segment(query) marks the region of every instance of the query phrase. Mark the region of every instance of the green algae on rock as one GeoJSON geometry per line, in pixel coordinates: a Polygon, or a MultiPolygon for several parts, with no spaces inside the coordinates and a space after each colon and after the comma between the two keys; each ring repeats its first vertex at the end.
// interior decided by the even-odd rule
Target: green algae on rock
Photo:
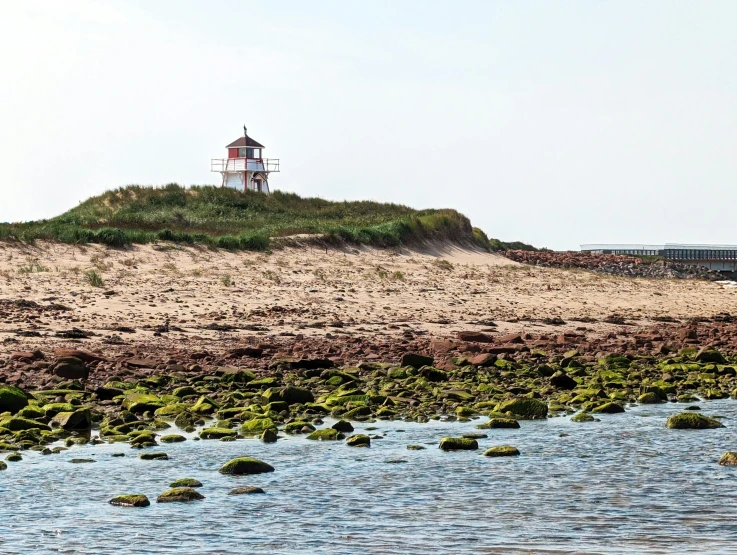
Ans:
{"type": "Polygon", "coordinates": [[[193,488],[202,487],[203,484],[199,481],[195,479],[191,478],[183,478],[175,481],[168,485],[170,488],[187,487],[193,488]]]}
{"type": "Polygon", "coordinates": [[[370,436],[363,434],[358,434],[348,437],[345,441],[345,443],[350,446],[357,447],[370,447],[370,436]]]}
{"type": "Polygon", "coordinates": [[[7,465],[4,461],[0,461],[0,471],[8,470],[7,469],[7,465]]]}
{"type": "Polygon", "coordinates": [[[265,443],[276,443],[278,439],[278,435],[275,429],[270,428],[265,430],[264,430],[260,437],[261,441],[265,443]]]}
{"type": "Polygon", "coordinates": [[[480,424],[475,427],[478,429],[497,429],[512,428],[510,429],[520,428],[520,424],[517,420],[510,418],[491,418],[487,422],[480,424]]]}
{"type": "Polygon", "coordinates": [[[660,396],[655,392],[651,391],[643,394],[638,397],[638,403],[645,404],[658,404],[663,402],[660,396]]]}
{"type": "Polygon", "coordinates": [[[725,452],[721,457],[718,464],[724,466],[737,466],[737,452],[725,452]]]}
{"type": "Polygon", "coordinates": [[[0,388],[0,413],[7,412],[14,414],[16,413],[28,405],[28,398],[25,392],[17,387],[6,385],[2,385],[0,388]]]}
{"type": "Polygon", "coordinates": [[[571,422],[581,423],[586,422],[592,422],[597,420],[590,413],[583,411],[579,413],[570,418],[571,422]]]}
{"type": "Polygon", "coordinates": [[[212,428],[206,428],[200,431],[199,436],[203,439],[220,439],[224,437],[237,437],[237,431],[226,428],[214,427],[212,428]]]}
{"type": "Polygon", "coordinates": [[[19,431],[28,430],[36,428],[40,430],[50,430],[49,426],[43,423],[31,419],[19,417],[14,417],[10,416],[0,420],[0,428],[5,428],[11,431],[19,431]]]}
{"type": "Polygon", "coordinates": [[[187,440],[188,439],[184,436],[176,434],[169,434],[171,435],[166,435],[160,438],[161,443],[170,443],[183,442],[187,440]]]}
{"type": "Polygon", "coordinates": [[[223,474],[232,475],[244,475],[266,473],[275,471],[271,465],[257,459],[249,457],[240,457],[231,460],[220,468],[219,472],[223,474]]]}
{"type": "Polygon", "coordinates": [[[495,457],[516,456],[521,455],[519,451],[516,447],[507,445],[498,446],[492,447],[486,450],[483,455],[487,457],[495,457]]]}
{"type": "Polygon", "coordinates": [[[169,460],[167,453],[161,452],[155,452],[153,453],[143,453],[138,456],[142,460],[169,460]]]}
{"type": "Polygon", "coordinates": [[[343,439],[344,435],[337,430],[333,428],[326,428],[324,429],[316,430],[307,436],[307,439],[311,440],[324,441],[333,441],[343,439]]]}
{"type": "Polygon", "coordinates": [[[608,402],[595,407],[590,411],[594,413],[613,414],[622,413],[626,411],[623,406],[618,403],[614,402],[608,402]]]}
{"type": "Polygon", "coordinates": [[[109,502],[111,505],[128,507],[146,507],[150,505],[149,499],[144,494],[128,494],[114,497],[109,502]]]}
{"type": "Polygon", "coordinates": [[[439,446],[440,449],[445,451],[462,450],[473,450],[478,449],[478,443],[475,439],[458,437],[446,437],[441,439],[439,446]]]}
{"type": "Polygon", "coordinates": [[[547,404],[536,399],[528,398],[518,398],[500,402],[495,409],[495,412],[503,413],[510,412],[515,415],[522,418],[543,418],[547,416],[548,410],[547,404]]]}
{"type": "Polygon", "coordinates": [[[409,445],[405,448],[407,448],[407,450],[416,450],[414,451],[421,450],[425,450],[426,448],[426,447],[419,445],[409,445]]]}
{"type": "Polygon", "coordinates": [[[722,428],[725,426],[717,420],[698,413],[690,412],[683,412],[668,418],[666,422],[666,427],[673,429],[709,429],[722,428]]]}
{"type": "Polygon", "coordinates": [[[203,499],[206,497],[190,487],[176,487],[163,492],[157,499],[157,503],[176,502],[186,502],[203,499]]]}
{"type": "Polygon", "coordinates": [[[272,429],[276,430],[277,426],[271,418],[254,418],[243,423],[240,429],[242,434],[247,435],[259,435],[268,429],[272,429]]]}
{"type": "Polygon", "coordinates": [[[257,494],[265,494],[265,492],[262,488],[253,486],[244,486],[237,488],[233,489],[227,494],[230,495],[257,494]]]}

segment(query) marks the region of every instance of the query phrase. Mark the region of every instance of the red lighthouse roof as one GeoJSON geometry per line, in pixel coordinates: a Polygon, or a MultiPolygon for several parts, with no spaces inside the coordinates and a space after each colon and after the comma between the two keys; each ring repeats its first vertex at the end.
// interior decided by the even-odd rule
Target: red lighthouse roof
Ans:
{"type": "Polygon", "coordinates": [[[238,139],[226,146],[226,148],[245,147],[261,148],[265,148],[264,146],[250,137],[241,136],[238,139]]]}

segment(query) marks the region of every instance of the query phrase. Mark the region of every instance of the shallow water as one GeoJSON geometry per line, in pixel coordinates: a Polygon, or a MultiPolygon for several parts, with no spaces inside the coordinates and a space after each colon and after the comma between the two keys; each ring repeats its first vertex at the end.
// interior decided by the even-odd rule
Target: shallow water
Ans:
{"type": "Polygon", "coordinates": [[[519,430],[483,430],[489,437],[479,440],[479,451],[445,453],[436,448],[441,437],[475,431],[479,422],[414,424],[397,421],[355,425],[358,432],[373,425],[384,438],[372,440],[371,449],[350,448],[341,442],[314,442],[290,436],[270,445],[253,439],[233,442],[191,441],[152,448],[169,453],[169,461],[141,461],[139,451],[122,444],[76,447],[55,456],[23,451],[24,460],[0,473],[0,550],[4,553],[81,553],[88,554],[207,553],[483,553],[538,552],[561,553],[635,552],[666,553],[737,553],[737,469],[716,465],[723,451],[736,450],[737,401],[700,402],[704,414],[724,416],[725,429],[696,431],[669,430],[664,427],[665,418],[684,407],[676,404],[633,407],[623,414],[601,416],[601,422],[575,424],[563,417],[522,423],[519,430]],[[205,501],[156,505],[155,499],[175,478],[199,478],[205,501]],[[232,457],[252,455],[275,466],[274,473],[247,477],[223,476],[217,470],[232,457]],[[108,505],[109,498],[122,493],[145,493],[153,503],[149,508],[125,508],[108,505]],[[503,444],[518,446],[521,457],[489,459],[480,455],[486,447],[503,444]],[[227,495],[232,488],[243,485],[263,486],[268,495],[227,495]],[[72,465],[69,459],[90,457],[98,462],[72,465]],[[408,444],[426,444],[427,450],[407,451],[408,444]],[[111,457],[123,451],[125,458],[111,457]]]}

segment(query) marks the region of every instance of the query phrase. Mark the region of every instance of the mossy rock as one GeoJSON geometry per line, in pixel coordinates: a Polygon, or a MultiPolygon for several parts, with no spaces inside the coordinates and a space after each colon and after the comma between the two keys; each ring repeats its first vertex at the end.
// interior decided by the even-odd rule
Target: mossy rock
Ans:
{"type": "Polygon", "coordinates": [[[597,420],[590,413],[583,411],[575,415],[571,418],[571,422],[581,423],[586,422],[592,422],[597,420]]]}
{"type": "Polygon", "coordinates": [[[343,439],[344,435],[337,430],[333,428],[326,428],[324,429],[316,430],[307,436],[307,439],[311,440],[324,441],[333,441],[343,439]]]}
{"type": "Polygon", "coordinates": [[[206,428],[200,431],[199,437],[203,439],[220,439],[224,437],[237,437],[237,431],[232,429],[217,427],[211,428],[206,428]]]}
{"type": "Polygon", "coordinates": [[[368,435],[360,434],[349,436],[345,441],[346,444],[353,447],[370,447],[370,438],[368,435]]]}
{"type": "Polygon", "coordinates": [[[653,392],[648,392],[643,394],[638,397],[638,403],[643,404],[658,404],[664,402],[661,398],[657,393],[653,392]]]}
{"type": "Polygon", "coordinates": [[[233,495],[254,494],[265,494],[265,492],[262,488],[253,486],[246,486],[242,487],[236,488],[230,491],[228,495],[233,495]]]}
{"type": "Polygon", "coordinates": [[[516,428],[520,428],[520,424],[517,420],[510,418],[491,418],[490,420],[484,423],[480,424],[475,427],[478,429],[491,429],[516,428]]]}
{"type": "Polygon", "coordinates": [[[274,468],[270,465],[257,459],[249,457],[241,457],[233,459],[221,467],[219,471],[220,473],[228,475],[247,475],[273,472],[274,468]]]}
{"type": "Polygon", "coordinates": [[[172,482],[169,486],[170,488],[187,487],[193,488],[202,487],[203,484],[199,481],[195,479],[191,478],[183,478],[172,482]]]}
{"type": "Polygon", "coordinates": [[[372,414],[370,407],[366,406],[359,406],[348,411],[342,414],[342,418],[349,420],[360,420],[366,418],[372,414]]]}
{"type": "Polygon", "coordinates": [[[509,412],[522,418],[545,418],[548,412],[548,408],[547,404],[536,399],[526,398],[517,398],[515,399],[500,402],[495,409],[495,412],[504,413],[509,412]]]}
{"type": "Polygon", "coordinates": [[[626,412],[624,408],[621,404],[614,402],[607,402],[592,409],[592,413],[607,414],[613,414],[626,412]]]}
{"type": "Polygon", "coordinates": [[[160,438],[161,443],[172,443],[183,442],[187,440],[188,439],[184,436],[176,434],[170,434],[164,436],[160,438]]]}
{"type": "Polygon", "coordinates": [[[167,453],[161,452],[155,452],[153,453],[143,453],[138,457],[142,460],[169,460],[167,453]]]}
{"type": "Polygon", "coordinates": [[[183,386],[177,388],[173,390],[172,394],[180,399],[184,397],[189,396],[197,395],[198,391],[194,387],[190,386],[183,386]]]}
{"type": "Polygon", "coordinates": [[[503,445],[489,448],[484,452],[484,456],[489,457],[498,457],[519,456],[520,454],[519,450],[515,446],[503,445]]]}
{"type": "Polygon", "coordinates": [[[7,385],[0,386],[0,413],[7,412],[14,414],[16,413],[28,405],[28,396],[24,391],[16,387],[7,385]]]}
{"type": "Polygon", "coordinates": [[[126,395],[122,402],[122,407],[130,412],[134,414],[141,414],[148,411],[153,413],[158,409],[163,407],[164,405],[163,401],[155,395],[142,393],[131,393],[126,395]]]}
{"type": "Polygon", "coordinates": [[[150,505],[150,502],[146,495],[140,494],[128,494],[114,497],[108,502],[112,505],[130,507],[146,507],[150,505]]]}
{"type": "Polygon", "coordinates": [[[722,428],[725,426],[717,420],[694,412],[683,412],[668,418],[666,422],[666,427],[673,429],[709,429],[722,428]]]}
{"type": "Polygon", "coordinates": [[[193,425],[198,418],[188,412],[184,411],[177,415],[174,421],[174,424],[181,429],[185,429],[193,425]]]}
{"type": "Polygon", "coordinates": [[[189,405],[184,403],[173,403],[160,408],[153,412],[156,417],[175,417],[189,408],[189,405]]]}
{"type": "Polygon", "coordinates": [[[210,398],[206,396],[201,396],[198,400],[193,406],[189,408],[189,411],[195,414],[206,415],[214,414],[213,413],[220,408],[220,405],[210,398]]]}
{"type": "Polygon", "coordinates": [[[259,435],[268,429],[272,429],[276,430],[277,426],[271,418],[254,418],[243,423],[240,429],[244,435],[259,435]]]}
{"type": "Polygon", "coordinates": [[[145,431],[133,432],[127,436],[131,438],[129,442],[131,446],[136,447],[152,446],[156,444],[155,434],[148,430],[143,430],[145,431]]]}
{"type": "Polygon", "coordinates": [[[46,416],[45,411],[37,406],[33,406],[29,405],[18,411],[17,416],[30,419],[37,419],[46,416]]]}
{"type": "Polygon", "coordinates": [[[696,354],[695,359],[696,361],[704,363],[722,364],[726,364],[728,362],[723,355],[717,350],[713,348],[707,347],[702,349],[696,354]]]}
{"type": "Polygon", "coordinates": [[[442,370],[429,366],[425,366],[419,369],[420,376],[431,382],[444,382],[449,380],[448,373],[442,370]]]}
{"type": "Polygon", "coordinates": [[[50,403],[43,405],[42,409],[47,417],[52,417],[61,412],[75,412],[76,407],[70,403],[66,402],[61,403],[50,403]]]}
{"type": "Polygon", "coordinates": [[[439,446],[440,449],[445,451],[464,450],[474,450],[478,449],[478,443],[475,439],[459,437],[446,437],[441,439],[439,446]]]}
{"type": "Polygon", "coordinates": [[[1,461],[0,462],[0,471],[3,471],[7,469],[7,464],[5,462],[1,461]]]}
{"type": "Polygon", "coordinates": [[[421,445],[409,445],[406,447],[408,451],[409,450],[415,451],[424,450],[427,448],[421,445]]]}
{"type": "Polygon", "coordinates": [[[18,453],[17,452],[13,452],[13,453],[8,454],[5,459],[6,461],[11,462],[18,462],[22,461],[23,457],[18,453]]]}
{"type": "Polygon", "coordinates": [[[737,466],[737,452],[725,452],[721,457],[718,464],[724,466],[737,466]]]}
{"type": "Polygon", "coordinates": [[[190,487],[176,487],[178,488],[173,488],[162,493],[157,499],[157,503],[174,502],[186,502],[203,499],[206,497],[190,487]]]}
{"type": "Polygon", "coordinates": [[[18,417],[6,417],[0,421],[0,428],[5,428],[11,431],[19,431],[32,429],[36,428],[40,430],[50,430],[49,426],[35,420],[18,417]]]}

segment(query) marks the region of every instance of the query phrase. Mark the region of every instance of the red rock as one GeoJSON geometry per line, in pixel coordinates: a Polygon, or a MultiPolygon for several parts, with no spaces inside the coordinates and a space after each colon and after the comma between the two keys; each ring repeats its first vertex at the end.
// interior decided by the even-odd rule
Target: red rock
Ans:
{"type": "Polygon", "coordinates": [[[451,341],[443,340],[437,340],[435,341],[431,341],[429,347],[430,350],[438,354],[447,354],[456,349],[457,348],[457,344],[451,341]]]}
{"type": "Polygon", "coordinates": [[[43,352],[36,350],[38,351],[18,351],[12,352],[10,356],[10,360],[18,360],[29,361],[40,360],[44,358],[43,352]]]}
{"type": "Polygon", "coordinates": [[[484,333],[480,332],[470,331],[462,331],[458,333],[458,338],[462,341],[476,342],[483,343],[490,343],[494,342],[493,337],[484,333]]]}
{"type": "Polygon", "coordinates": [[[495,342],[502,343],[523,343],[524,341],[521,336],[522,335],[516,334],[507,334],[509,335],[499,336],[495,338],[495,342]]]}
{"type": "Polygon", "coordinates": [[[484,353],[477,355],[470,359],[469,362],[471,365],[483,367],[493,366],[497,359],[497,355],[490,353],[484,353]]]}
{"type": "Polygon", "coordinates": [[[102,356],[92,353],[84,351],[78,349],[62,348],[56,348],[54,351],[55,357],[60,358],[71,357],[76,358],[84,362],[92,362],[106,360],[102,356]]]}

